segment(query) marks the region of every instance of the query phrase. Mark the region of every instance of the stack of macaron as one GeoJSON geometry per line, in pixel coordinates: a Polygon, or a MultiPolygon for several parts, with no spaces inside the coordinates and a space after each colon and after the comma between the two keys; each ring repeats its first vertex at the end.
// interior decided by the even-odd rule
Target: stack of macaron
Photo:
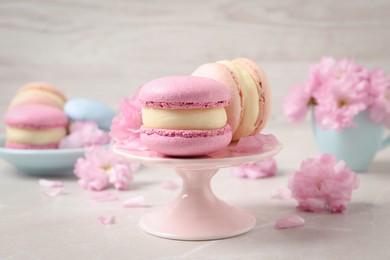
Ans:
{"type": "Polygon", "coordinates": [[[49,84],[41,82],[36,82],[25,85],[19,90],[11,101],[9,106],[4,116],[4,120],[6,125],[6,140],[5,147],[15,149],[56,149],[63,138],[67,136],[69,124],[74,121],[91,121],[96,123],[101,129],[107,130],[115,113],[112,110],[103,104],[89,99],[78,99],[68,100],[62,91],[55,87],[49,84]]]}
{"type": "Polygon", "coordinates": [[[57,148],[60,140],[66,135],[67,131],[68,120],[62,109],[67,100],[65,96],[60,90],[53,86],[46,83],[37,82],[25,85],[19,90],[11,101],[9,108],[4,116],[4,119],[7,126],[6,131],[6,143],[4,147],[18,149],[50,149],[57,148]]]}
{"type": "Polygon", "coordinates": [[[271,102],[271,94],[267,78],[264,73],[252,60],[242,58],[230,61],[226,60],[205,64],[196,69],[191,76],[184,76],[168,77],[157,79],[143,85],[138,94],[139,101],[142,105],[142,123],[140,139],[143,144],[153,150],[169,156],[195,156],[207,154],[223,148],[243,137],[258,134],[264,127],[270,114],[271,102]]]}

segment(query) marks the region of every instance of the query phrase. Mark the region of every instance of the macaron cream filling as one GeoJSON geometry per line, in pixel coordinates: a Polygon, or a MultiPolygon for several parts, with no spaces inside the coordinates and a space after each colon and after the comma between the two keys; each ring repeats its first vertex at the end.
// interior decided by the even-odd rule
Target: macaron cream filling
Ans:
{"type": "Polygon", "coordinates": [[[244,112],[242,120],[240,125],[236,131],[233,135],[233,140],[238,139],[234,137],[238,134],[241,136],[247,136],[251,134],[255,130],[258,117],[260,109],[259,105],[258,96],[258,91],[256,83],[250,73],[243,69],[233,64],[231,61],[224,60],[216,62],[225,66],[234,73],[241,87],[243,94],[243,108],[244,112]]]}
{"type": "Polygon", "coordinates": [[[222,128],[226,125],[227,120],[227,116],[225,111],[223,107],[210,108],[198,109],[161,109],[145,107],[142,110],[142,116],[143,126],[147,128],[172,129],[191,130],[210,130],[222,128]]]}
{"type": "Polygon", "coordinates": [[[21,128],[8,126],[6,129],[7,139],[9,142],[26,144],[37,145],[42,145],[56,143],[64,136],[66,135],[66,129],[63,127],[59,128],[41,129],[37,130],[33,129],[23,129],[21,128]]]}

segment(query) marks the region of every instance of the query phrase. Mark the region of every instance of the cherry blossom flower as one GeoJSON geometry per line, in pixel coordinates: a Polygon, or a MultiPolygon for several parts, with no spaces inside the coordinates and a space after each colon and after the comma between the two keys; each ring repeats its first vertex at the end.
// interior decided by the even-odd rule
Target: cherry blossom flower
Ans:
{"type": "Polygon", "coordinates": [[[370,82],[372,87],[371,90],[371,94],[373,101],[372,107],[370,111],[370,119],[375,123],[384,123],[387,128],[390,128],[390,79],[384,74],[383,70],[376,69],[371,72],[370,77],[370,82]]]}
{"type": "Polygon", "coordinates": [[[70,127],[70,133],[61,140],[59,144],[59,148],[63,149],[72,148],[77,148],[86,147],[94,145],[104,145],[110,143],[110,136],[104,131],[99,129],[96,123],[88,121],[85,122],[79,121],[72,123],[70,127]]]}
{"type": "Polygon", "coordinates": [[[78,159],[75,165],[74,172],[79,179],[79,183],[83,188],[96,191],[103,190],[111,184],[118,190],[128,189],[132,181],[133,169],[137,169],[137,167],[132,166],[128,163],[124,162],[120,157],[114,154],[111,150],[107,150],[101,146],[94,146],[86,148],[85,157],[83,157],[78,159]]]}
{"type": "Polygon", "coordinates": [[[333,213],[342,213],[346,208],[346,203],[351,200],[352,191],[357,188],[359,184],[359,180],[356,174],[350,169],[345,167],[344,161],[340,161],[336,163],[336,158],[332,155],[326,154],[322,154],[317,158],[310,158],[302,162],[300,169],[293,174],[289,180],[289,187],[292,192],[292,197],[297,200],[299,209],[306,211],[319,212],[317,211],[328,210],[333,213]]]}
{"type": "Polygon", "coordinates": [[[284,111],[287,117],[290,122],[301,122],[305,117],[309,107],[313,107],[316,122],[325,129],[331,129],[338,130],[349,127],[354,127],[353,118],[362,111],[370,109],[370,119],[375,123],[382,123],[390,128],[390,79],[380,70],[375,70],[369,71],[354,61],[349,59],[343,59],[338,61],[331,57],[323,57],[319,63],[310,66],[308,78],[303,84],[294,85],[284,101],[284,111]]]}
{"type": "Polygon", "coordinates": [[[269,158],[262,161],[247,163],[241,165],[233,168],[233,171],[236,176],[242,178],[256,179],[268,177],[273,176],[275,175],[277,168],[276,162],[274,158],[269,158]]]}
{"type": "Polygon", "coordinates": [[[284,111],[289,121],[293,123],[301,122],[305,117],[307,113],[309,106],[314,105],[316,102],[313,96],[312,88],[311,88],[306,85],[302,86],[303,85],[294,85],[288,95],[285,99],[284,104],[284,111]]]}
{"type": "Polygon", "coordinates": [[[138,92],[129,97],[122,98],[120,108],[120,114],[113,118],[112,125],[110,131],[110,135],[114,142],[118,143],[128,148],[135,149],[146,149],[139,140],[140,138],[140,128],[142,124],[141,109],[141,105],[138,99],[138,92]]]}

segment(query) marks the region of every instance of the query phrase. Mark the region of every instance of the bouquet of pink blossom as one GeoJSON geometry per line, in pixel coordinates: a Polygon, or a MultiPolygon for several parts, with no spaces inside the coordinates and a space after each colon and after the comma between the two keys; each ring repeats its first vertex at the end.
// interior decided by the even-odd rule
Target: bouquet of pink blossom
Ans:
{"type": "Polygon", "coordinates": [[[284,110],[290,122],[299,122],[303,120],[309,107],[313,107],[314,116],[317,123],[325,129],[330,129],[339,130],[345,128],[354,126],[353,119],[356,115],[363,111],[368,110],[369,117],[372,122],[378,124],[383,124],[390,129],[390,80],[381,69],[369,70],[358,64],[354,60],[344,59],[338,61],[331,57],[323,57],[318,64],[311,65],[309,71],[309,76],[303,84],[293,86],[290,92],[284,102],[284,110]]]}

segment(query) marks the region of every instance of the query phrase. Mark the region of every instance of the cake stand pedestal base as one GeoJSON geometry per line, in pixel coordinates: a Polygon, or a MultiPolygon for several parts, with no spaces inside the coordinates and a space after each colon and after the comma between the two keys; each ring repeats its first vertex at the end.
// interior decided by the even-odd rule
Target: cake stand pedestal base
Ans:
{"type": "Polygon", "coordinates": [[[218,169],[194,170],[176,169],[177,174],[182,178],[183,182],[182,189],[178,197],[167,206],[143,216],[140,222],[141,228],[148,233],[160,237],[183,240],[206,240],[226,238],[239,235],[249,231],[255,226],[256,221],[254,216],[241,209],[229,205],[215,196],[211,190],[210,181],[218,169]]]}
{"type": "Polygon", "coordinates": [[[241,209],[229,205],[215,196],[211,189],[210,183],[212,178],[220,168],[238,166],[244,163],[260,161],[273,156],[281,150],[282,146],[273,135],[261,135],[257,137],[263,140],[257,151],[237,152],[235,143],[226,148],[204,156],[196,157],[168,157],[153,151],[143,151],[126,149],[117,144],[112,148],[115,153],[132,162],[138,162],[150,167],[165,167],[174,169],[182,179],[182,189],[178,197],[166,206],[146,214],[140,219],[140,227],[147,233],[160,237],[181,240],[206,240],[226,238],[239,235],[249,231],[254,228],[256,221],[254,216],[241,209]]]}

